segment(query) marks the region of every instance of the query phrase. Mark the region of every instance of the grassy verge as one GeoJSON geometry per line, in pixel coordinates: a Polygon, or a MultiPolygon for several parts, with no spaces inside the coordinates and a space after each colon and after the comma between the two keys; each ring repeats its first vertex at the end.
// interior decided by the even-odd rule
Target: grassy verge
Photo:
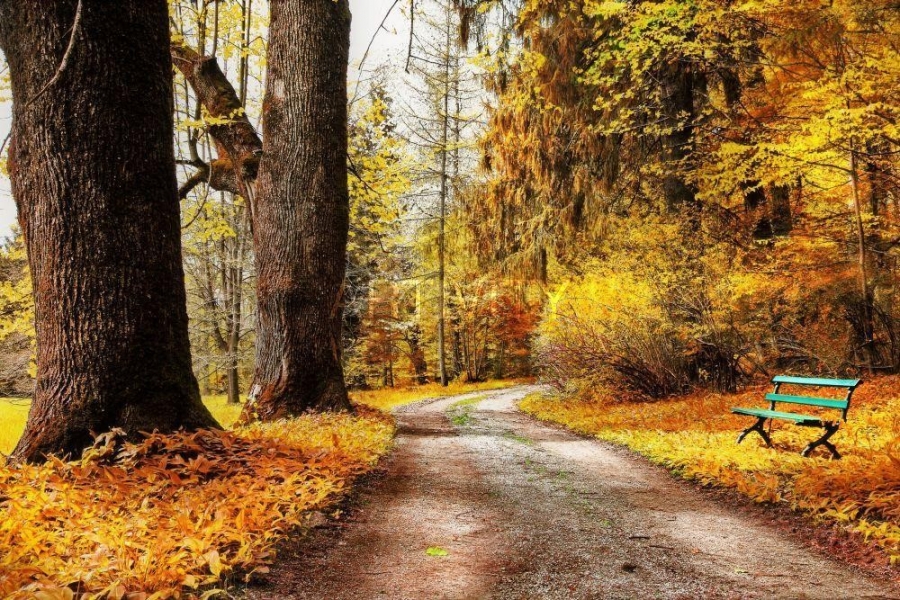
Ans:
{"type": "Polygon", "coordinates": [[[758,502],[783,503],[812,517],[840,522],[881,547],[895,564],[900,562],[900,399],[896,396],[900,378],[879,378],[863,385],[855,396],[848,421],[833,439],[845,458],[835,462],[822,456],[805,459],[798,455],[805,445],[819,435],[819,431],[777,423],[773,427],[774,450],[764,446],[757,436],[750,435],[739,447],[735,442],[739,431],[751,424],[750,419],[729,413],[732,406],[764,406],[762,398],[767,389],[757,388],[735,395],[699,393],[687,397],[653,403],[618,403],[599,393],[587,398],[561,398],[538,395],[529,396],[521,404],[523,410],[543,420],[560,423],[573,430],[628,447],[685,478],[704,484],[732,488],[758,502]]]}
{"type": "Polygon", "coordinates": [[[354,402],[384,411],[388,411],[392,409],[428,398],[444,397],[474,392],[496,390],[519,384],[528,383],[532,380],[492,380],[487,382],[475,383],[451,383],[447,388],[435,383],[407,388],[387,388],[369,391],[351,393],[354,402]]]}
{"type": "MultiPolygon", "coordinates": [[[[22,433],[24,429],[30,405],[30,400],[26,398],[0,398],[0,453],[7,454],[11,452],[22,433]]],[[[226,395],[206,396],[202,399],[221,425],[229,429],[234,425],[240,415],[242,405],[228,404],[226,395]]]]}
{"type": "MultiPolygon", "coordinates": [[[[227,429],[232,428],[239,418],[244,404],[229,404],[226,395],[203,396],[203,402],[209,409],[220,424],[227,429]]],[[[242,396],[241,401],[244,402],[247,398],[242,396]]]]}
{"type": "MultiPolygon", "coordinates": [[[[427,398],[442,397],[480,391],[490,391],[529,381],[523,380],[493,380],[487,382],[472,384],[453,383],[447,387],[441,387],[438,383],[409,388],[388,388],[370,391],[351,393],[352,398],[356,403],[385,411],[427,398]]],[[[0,398],[0,453],[7,454],[11,452],[24,429],[30,404],[29,399],[13,398],[0,398]]],[[[242,405],[229,404],[225,395],[204,396],[203,401],[224,428],[230,429],[240,416],[242,405]]]]}

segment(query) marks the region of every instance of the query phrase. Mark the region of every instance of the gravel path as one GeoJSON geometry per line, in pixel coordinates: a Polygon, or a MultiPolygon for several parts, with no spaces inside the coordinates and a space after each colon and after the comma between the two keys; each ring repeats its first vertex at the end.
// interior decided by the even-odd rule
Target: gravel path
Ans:
{"type": "Polygon", "coordinates": [[[250,599],[326,599],[637,598],[900,598],[897,588],[823,557],[757,519],[720,504],[625,451],[541,424],[517,411],[516,402],[535,388],[522,387],[487,394],[473,394],[416,404],[397,413],[400,428],[396,450],[386,465],[386,476],[363,493],[350,522],[339,528],[323,527],[283,556],[264,585],[247,590],[250,599]],[[428,556],[429,547],[448,551],[446,556],[428,556]]]}

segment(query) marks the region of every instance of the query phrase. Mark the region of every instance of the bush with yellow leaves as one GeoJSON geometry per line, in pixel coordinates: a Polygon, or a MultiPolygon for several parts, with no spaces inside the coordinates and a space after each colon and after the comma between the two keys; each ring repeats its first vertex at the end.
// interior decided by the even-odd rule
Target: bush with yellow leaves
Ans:
{"type": "Polygon", "coordinates": [[[522,402],[522,409],[544,420],[560,423],[576,431],[628,447],[685,478],[704,484],[732,488],[758,502],[782,503],[815,517],[845,524],[882,548],[894,563],[900,563],[900,400],[897,396],[898,377],[883,377],[864,384],[855,394],[848,421],[833,439],[844,457],[838,461],[829,460],[824,449],[814,458],[803,458],[798,454],[819,432],[778,422],[773,423],[775,448],[769,449],[755,436],[748,437],[740,446],[735,443],[738,433],[753,421],[729,412],[732,406],[764,406],[763,395],[767,390],[758,386],[736,395],[699,392],[680,398],[657,402],[616,402],[615,395],[599,391],[573,398],[531,395],[522,402]]]}
{"type": "Polygon", "coordinates": [[[328,508],[358,475],[365,474],[390,447],[394,422],[378,412],[362,408],[359,415],[338,414],[308,415],[295,420],[250,426],[233,432],[213,431],[149,436],[140,444],[120,444],[115,435],[102,436],[80,461],[0,467],[0,598],[83,598],[145,600],[173,598],[213,597],[220,581],[248,578],[269,568],[277,543],[293,530],[303,526],[309,511],[328,508]]]}

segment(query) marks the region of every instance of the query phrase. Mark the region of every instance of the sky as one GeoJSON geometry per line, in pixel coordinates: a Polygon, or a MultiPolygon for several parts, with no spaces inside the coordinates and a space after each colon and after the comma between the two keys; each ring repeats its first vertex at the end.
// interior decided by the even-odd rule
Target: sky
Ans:
{"type": "Polygon", "coordinates": [[[404,54],[409,29],[399,4],[408,5],[408,3],[401,2],[393,9],[384,28],[379,31],[379,25],[396,0],[350,0],[351,9],[353,16],[351,31],[351,67],[357,66],[373,36],[377,32],[370,54],[366,64],[370,68],[386,59],[398,57],[405,58],[404,54]]]}
{"type": "MultiPolygon", "coordinates": [[[[360,80],[360,74],[357,69],[369,44],[375,36],[371,51],[365,65],[363,65],[364,71],[387,60],[401,58],[408,29],[404,30],[405,21],[399,3],[393,11],[384,28],[379,31],[379,26],[387,13],[395,3],[395,0],[350,0],[353,17],[351,33],[351,81],[360,80]]],[[[16,211],[9,187],[9,181],[0,175],[0,238],[7,238],[11,233],[11,229],[16,220],[16,211]]],[[[6,138],[10,127],[11,117],[9,103],[0,102],[0,141],[6,138]]]]}

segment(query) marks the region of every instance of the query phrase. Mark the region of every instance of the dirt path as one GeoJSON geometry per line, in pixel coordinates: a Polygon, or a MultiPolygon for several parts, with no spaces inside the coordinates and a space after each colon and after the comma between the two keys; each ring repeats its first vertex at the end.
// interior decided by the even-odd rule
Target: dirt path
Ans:
{"type": "Polygon", "coordinates": [[[352,521],[340,529],[322,528],[282,558],[265,585],[247,591],[252,599],[597,598],[900,598],[897,589],[823,557],[750,516],[725,507],[622,450],[542,425],[519,412],[514,404],[533,388],[522,387],[500,392],[462,396],[415,405],[398,413],[400,428],[396,450],[386,466],[386,478],[364,491],[352,521]],[[436,557],[425,554],[430,547],[445,549],[448,556],[436,557]]]}

